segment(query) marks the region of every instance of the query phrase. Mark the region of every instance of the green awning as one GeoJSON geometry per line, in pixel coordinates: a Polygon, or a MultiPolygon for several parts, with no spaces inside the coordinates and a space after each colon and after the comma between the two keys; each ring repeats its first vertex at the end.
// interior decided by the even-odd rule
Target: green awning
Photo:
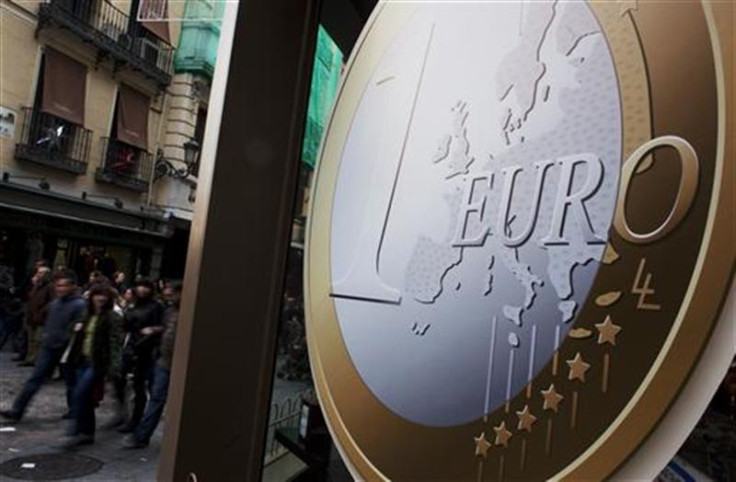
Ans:
{"type": "Polygon", "coordinates": [[[341,73],[343,56],[340,50],[321,25],[318,31],[317,43],[310,92],[306,126],[302,151],[302,162],[314,167],[316,163],[323,131],[336,96],[339,78],[341,73]]]}

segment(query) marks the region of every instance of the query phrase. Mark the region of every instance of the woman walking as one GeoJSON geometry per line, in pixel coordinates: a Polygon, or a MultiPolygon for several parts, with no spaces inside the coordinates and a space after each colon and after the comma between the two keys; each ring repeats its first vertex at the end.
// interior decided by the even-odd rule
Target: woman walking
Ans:
{"type": "Polygon", "coordinates": [[[73,326],[73,335],[67,354],[67,362],[70,369],[75,369],[77,382],[73,394],[73,409],[74,417],[68,431],[69,438],[64,445],[68,448],[79,445],[93,443],[95,432],[95,409],[100,391],[104,389],[104,380],[111,363],[114,326],[122,323],[119,316],[113,311],[115,293],[107,285],[99,284],[90,289],[88,303],[88,312],[84,321],[73,326]]]}

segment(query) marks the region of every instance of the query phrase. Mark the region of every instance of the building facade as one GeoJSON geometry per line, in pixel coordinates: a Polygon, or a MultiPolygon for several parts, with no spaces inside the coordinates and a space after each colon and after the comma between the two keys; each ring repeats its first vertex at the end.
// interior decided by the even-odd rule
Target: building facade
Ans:
{"type": "Polygon", "coordinates": [[[192,155],[184,156],[184,146],[195,136],[198,126],[196,118],[189,130],[179,132],[169,127],[180,120],[179,107],[190,100],[183,100],[174,66],[182,23],[168,19],[182,19],[187,4],[162,0],[73,0],[25,1],[3,0],[0,4],[1,34],[0,139],[0,263],[14,266],[17,283],[27,278],[34,262],[42,257],[55,265],[73,267],[82,278],[95,268],[109,275],[116,270],[155,277],[180,275],[166,272],[163,262],[167,251],[178,247],[177,262],[183,266],[187,237],[176,233],[183,225],[188,233],[186,214],[192,211],[195,166],[192,155]]]}
{"type": "Polygon", "coordinates": [[[161,270],[171,277],[183,278],[189,227],[191,222],[193,202],[196,198],[198,165],[187,162],[187,145],[194,145],[195,150],[202,146],[211,84],[215,66],[222,17],[224,12],[224,3],[219,1],[201,0],[186,0],[179,39],[174,59],[174,72],[168,92],[169,105],[163,136],[162,154],[164,162],[160,162],[153,202],[162,207],[171,221],[173,232],[164,249],[161,270]]]}
{"type": "MultiPolygon", "coordinates": [[[[34,1],[0,0],[2,82],[0,91],[0,263],[14,266],[18,283],[28,278],[33,263],[42,257],[55,266],[72,266],[82,278],[96,268],[109,275],[116,270],[155,277],[183,278],[198,172],[197,155],[203,141],[210,89],[215,66],[224,2],[207,0],[168,1],[164,0],[60,0],[34,1]]],[[[311,180],[325,123],[333,102],[344,56],[323,28],[319,29],[306,126],[292,245],[301,248],[311,180]]]]}

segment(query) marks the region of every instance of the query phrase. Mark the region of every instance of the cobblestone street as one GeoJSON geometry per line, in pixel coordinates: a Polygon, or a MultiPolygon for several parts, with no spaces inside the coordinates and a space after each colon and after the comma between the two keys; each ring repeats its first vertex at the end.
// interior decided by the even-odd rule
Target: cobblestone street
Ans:
{"type": "MultiPolygon", "coordinates": [[[[158,459],[160,454],[164,421],[159,425],[148,447],[134,450],[121,448],[123,436],[113,429],[105,429],[104,424],[113,418],[113,402],[109,395],[109,390],[96,413],[98,427],[95,443],[72,451],[66,451],[59,448],[67,422],[60,417],[66,411],[64,382],[60,380],[47,383],[33,400],[23,420],[17,424],[0,418],[0,465],[10,460],[21,457],[50,455],[60,457],[65,457],[69,454],[80,455],[82,460],[101,467],[93,473],[71,479],[58,477],[53,480],[93,481],[97,482],[120,481],[156,481],[158,459]]],[[[31,372],[31,367],[18,367],[11,359],[14,353],[3,351],[0,355],[0,409],[8,408],[31,372]]],[[[308,385],[302,382],[292,382],[276,379],[274,390],[274,404],[296,395],[308,385]]],[[[52,466],[43,467],[44,462],[36,462],[36,466],[20,471],[26,480],[52,480],[44,471],[55,471],[52,466]]],[[[266,480],[278,480],[279,464],[274,464],[263,473],[266,480]]],[[[72,458],[64,458],[65,469],[76,463],[72,458]]],[[[48,464],[54,463],[53,457],[40,457],[41,461],[48,458],[48,464]]],[[[6,478],[0,474],[0,480],[15,480],[6,478]]]]}
{"type": "MultiPolygon", "coordinates": [[[[62,454],[66,452],[58,447],[65,430],[67,421],[60,419],[66,410],[64,381],[53,381],[45,385],[32,402],[24,419],[19,424],[0,419],[0,464],[18,457],[43,454],[62,454]]],[[[144,481],[155,480],[163,428],[161,423],[147,448],[135,450],[121,448],[122,435],[113,430],[107,430],[100,428],[113,417],[113,402],[107,394],[97,411],[98,430],[95,443],[72,452],[96,459],[103,463],[100,470],[92,474],[73,479],[77,481],[144,481]]],[[[4,409],[9,406],[33,368],[19,367],[11,359],[14,355],[9,352],[1,352],[0,358],[0,406],[4,409]]],[[[28,468],[28,479],[33,479],[33,471],[42,471],[41,463],[37,463],[36,468],[28,468]]]]}

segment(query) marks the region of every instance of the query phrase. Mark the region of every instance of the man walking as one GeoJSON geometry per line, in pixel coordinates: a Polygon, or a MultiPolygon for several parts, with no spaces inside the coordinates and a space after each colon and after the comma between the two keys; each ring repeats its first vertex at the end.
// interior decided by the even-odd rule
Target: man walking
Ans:
{"type": "Polygon", "coordinates": [[[123,372],[128,373],[132,359],[134,402],[132,415],[128,423],[119,429],[119,433],[130,433],[134,431],[143,416],[147,401],[147,392],[151,383],[162,331],[164,308],[162,304],[154,298],[154,285],[148,280],[142,279],[136,282],[135,293],[136,297],[135,306],[126,312],[124,318],[124,329],[129,335],[124,354],[125,358],[123,372]]]}
{"type": "Polygon", "coordinates": [[[24,366],[33,366],[40,347],[41,341],[42,328],[45,323],[49,304],[53,300],[55,288],[51,280],[51,269],[46,266],[40,266],[32,278],[32,287],[28,297],[28,306],[25,320],[28,339],[28,347],[25,360],[19,365],[24,366]]]}
{"type": "MultiPolygon", "coordinates": [[[[54,277],[55,290],[57,298],[50,303],[47,319],[43,329],[43,338],[32,375],[25,383],[20,394],[16,398],[11,409],[0,412],[3,417],[16,421],[21,420],[29,403],[41,387],[53,374],[56,367],[60,362],[70,339],[71,327],[75,324],[84,320],[86,309],[84,300],[77,293],[78,289],[76,275],[71,271],[64,270],[54,277]]],[[[72,392],[74,387],[74,379],[71,373],[67,373],[66,377],[67,389],[67,405],[71,407],[72,392]]]]}
{"type": "Polygon", "coordinates": [[[177,327],[181,289],[181,283],[170,283],[163,289],[163,296],[169,306],[165,314],[165,324],[163,328],[163,334],[161,339],[160,352],[155,368],[151,392],[151,397],[142,420],[133,433],[124,439],[123,444],[124,448],[141,448],[146,447],[160,420],[166,402],[177,327]]]}

